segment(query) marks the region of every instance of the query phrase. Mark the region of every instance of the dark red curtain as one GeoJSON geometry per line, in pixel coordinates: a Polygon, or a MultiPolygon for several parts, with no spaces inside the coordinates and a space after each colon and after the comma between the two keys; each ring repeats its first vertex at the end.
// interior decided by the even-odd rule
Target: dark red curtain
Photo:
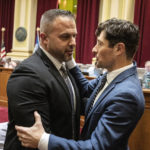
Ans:
{"type": "Polygon", "coordinates": [[[41,16],[46,10],[58,8],[58,0],[38,0],[37,9],[37,14],[36,21],[37,19],[36,27],[40,27],[40,20],[41,16]]]}
{"type": "Polygon", "coordinates": [[[82,63],[87,64],[92,62],[93,53],[92,55],[92,49],[96,43],[96,40],[95,31],[97,27],[98,23],[99,10],[99,6],[100,0],[78,0],[77,9],[77,29],[78,33],[77,38],[76,55],[76,61],[82,63]]]}
{"type": "Polygon", "coordinates": [[[5,47],[7,52],[10,52],[12,47],[13,32],[14,18],[14,12],[15,0],[0,0],[0,45],[1,43],[2,37],[1,32],[2,34],[1,29],[3,26],[5,29],[4,35],[4,39],[5,47]]]}
{"type": "Polygon", "coordinates": [[[150,8],[149,10],[150,6],[150,0],[136,0],[135,3],[134,21],[134,23],[138,25],[140,30],[140,36],[139,47],[137,52],[135,56],[135,60],[137,61],[137,65],[140,67],[144,67],[145,61],[150,60],[150,8]]]}

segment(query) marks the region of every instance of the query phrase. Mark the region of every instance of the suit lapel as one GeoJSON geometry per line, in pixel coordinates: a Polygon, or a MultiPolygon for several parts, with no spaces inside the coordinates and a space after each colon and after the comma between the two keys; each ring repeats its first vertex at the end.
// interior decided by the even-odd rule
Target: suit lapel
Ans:
{"type": "MultiPolygon", "coordinates": [[[[78,101],[80,99],[80,97],[76,83],[74,79],[68,70],[68,74],[74,88],[75,96],[76,97],[76,108],[78,108],[76,109],[78,111],[77,109],[79,109],[80,108],[80,101],[78,101]]],[[[79,110],[79,111],[81,111],[79,110]]]]}
{"type": "Polygon", "coordinates": [[[52,74],[53,74],[53,75],[60,84],[60,85],[65,92],[68,97],[70,105],[71,105],[70,99],[70,95],[67,85],[66,85],[64,80],[57,69],[54,65],[50,60],[40,48],[36,51],[37,56],[38,54],[40,58],[41,56],[41,60],[42,59],[44,64],[48,67],[48,71],[52,74]]]}
{"type": "Polygon", "coordinates": [[[105,89],[96,102],[91,110],[87,115],[86,121],[87,121],[95,110],[105,98],[115,86],[115,84],[112,84],[110,85],[105,89]]]}
{"type": "Polygon", "coordinates": [[[67,86],[63,78],[60,74],[58,70],[55,68],[56,69],[49,67],[49,72],[53,74],[56,79],[60,84],[62,88],[62,90],[63,88],[66,93],[69,99],[70,99],[70,94],[67,86]]]}
{"type": "Polygon", "coordinates": [[[88,100],[85,112],[87,112],[88,114],[89,108],[90,107],[92,102],[95,97],[96,93],[100,86],[104,76],[103,76],[99,82],[98,83],[94,91],[88,100]]]}

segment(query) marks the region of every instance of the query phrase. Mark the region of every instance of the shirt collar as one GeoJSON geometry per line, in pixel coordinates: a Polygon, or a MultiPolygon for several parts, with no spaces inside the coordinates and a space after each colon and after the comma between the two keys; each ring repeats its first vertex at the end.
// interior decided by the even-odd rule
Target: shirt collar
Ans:
{"type": "Polygon", "coordinates": [[[107,75],[107,82],[108,84],[113,80],[121,73],[126,70],[132,67],[133,66],[133,62],[132,64],[126,66],[113,71],[112,72],[108,72],[107,75]]]}
{"type": "Polygon", "coordinates": [[[41,46],[40,47],[45,54],[51,61],[57,69],[57,70],[61,70],[60,69],[63,63],[64,65],[65,63],[66,62],[61,63],[54,57],[49,53],[41,46]]]}

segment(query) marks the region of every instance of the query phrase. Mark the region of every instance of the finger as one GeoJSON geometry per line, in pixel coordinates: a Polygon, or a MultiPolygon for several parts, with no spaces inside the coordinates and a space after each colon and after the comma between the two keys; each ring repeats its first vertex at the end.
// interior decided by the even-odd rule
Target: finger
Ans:
{"type": "Polygon", "coordinates": [[[26,131],[28,128],[20,126],[15,125],[15,129],[18,131],[23,133],[26,132],[26,131]]]}
{"type": "Polygon", "coordinates": [[[26,136],[26,135],[21,133],[17,133],[17,135],[21,141],[24,140],[28,140],[28,136],[26,136]]]}
{"type": "Polygon", "coordinates": [[[41,118],[40,114],[36,111],[34,112],[35,122],[36,123],[41,123],[41,118]]]}
{"type": "Polygon", "coordinates": [[[37,145],[35,145],[28,141],[22,141],[21,144],[22,146],[27,147],[33,148],[37,148],[37,145]]]}
{"type": "Polygon", "coordinates": [[[20,142],[25,142],[26,140],[24,138],[20,137],[18,138],[20,142]]]}
{"type": "Polygon", "coordinates": [[[15,125],[15,129],[17,130],[20,129],[21,126],[15,125]]]}
{"type": "Polygon", "coordinates": [[[18,140],[19,138],[19,142],[20,141],[24,140],[19,136],[18,140]]]}
{"type": "Polygon", "coordinates": [[[21,132],[17,132],[17,136],[20,137],[22,137],[22,133],[21,132]]]}
{"type": "Polygon", "coordinates": [[[26,136],[23,134],[19,132],[17,132],[17,135],[20,141],[22,141],[26,139],[26,136]]]}
{"type": "Polygon", "coordinates": [[[29,144],[23,141],[22,140],[21,145],[25,147],[29,147],[29,144]]]}
{"type": "Polygon", "coordinates": [[[28,132],[25,133],[17,131],[17,135],[19,139],[19,140],[24,141],[29,140],[30,139],[28,135],[28,132]]]}

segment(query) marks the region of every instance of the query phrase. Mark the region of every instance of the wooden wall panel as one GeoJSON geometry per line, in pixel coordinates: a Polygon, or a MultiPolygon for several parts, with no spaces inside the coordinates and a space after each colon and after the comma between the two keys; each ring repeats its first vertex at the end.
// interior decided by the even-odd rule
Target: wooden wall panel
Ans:
{"type": "Polygon", "coordinates": [[[6,89],[8,80],[13,70],[14,69],[4,68],[0,67],[0,106],[7,106],[8,105],[7,102],[7,98],[6,89]]]}
{"type": "Polygon", "coordinates": [[[129,140],[129,144],[130,150],[150,150],[150,90],[146,89],[143,89],[145,100],[145,110],[143,115],[136,127],[132,134],[131,135],[129,140]]]}

